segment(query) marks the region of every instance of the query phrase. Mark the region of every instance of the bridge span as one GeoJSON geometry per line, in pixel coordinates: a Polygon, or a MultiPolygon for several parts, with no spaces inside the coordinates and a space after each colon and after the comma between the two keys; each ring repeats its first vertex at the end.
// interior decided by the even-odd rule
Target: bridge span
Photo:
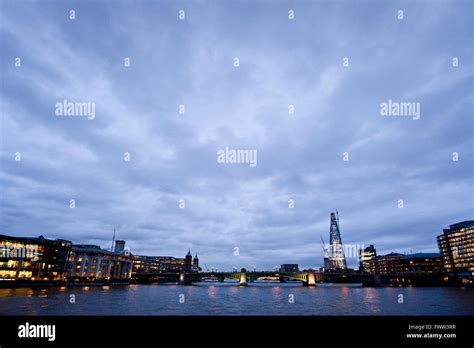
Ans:
{"type": "Polygon", "coordinates": [[[138,283],[169,282],[174,282],[183,285],[191,285],[196,282],[199,282],[210,279],[214,279],[222,282],[226,279],[232,279],[238,281],[239,285],[246,286],[249,282],[263,278],[271,278],[278,279],[281,283],[288,280],[301,281],[302,285],[312,287],[321,282],[334,283],[361,283],[366,286],[377,286],[381,284],[383,278],[379,275],[352,273],[318,273],[311,269],[306,271],[285,273],[270,271],[264,271],[260,272],[252,271],[248,271],[243,268],[239,271],[227,272],[177,272],[155,273],[141,273],[134,275],[134,280],[138,283]]]}
{"type": "Polygon", "coordinates": [[[304,272],[281,273],[268,271],[258,272],[253,271],[249,272],[243,268],[239,271],[227,272],[177,272],[136,274],[135,279],[140,283],[152,282],[161,280],[164,281],[174,281],[181,285],[192,285],[192,283],[210,279],[215,279],[222,282],[226,279],[230,279],[237,280],[241,286],[246,286],[248,282],[256,280],[260,278],[278,278],[280,281],[291,280],[301,281],[304,286],[315,286],[318,276],[312,269],[304,272]]]}

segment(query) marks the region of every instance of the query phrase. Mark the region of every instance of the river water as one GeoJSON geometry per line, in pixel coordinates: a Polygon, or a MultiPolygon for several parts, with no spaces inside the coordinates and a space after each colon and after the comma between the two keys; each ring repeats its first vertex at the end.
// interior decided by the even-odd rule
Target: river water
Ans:
{"type": "Polygon", "coordinates": [[[7,315],[474,315],[474,289],[437,287],[368,288],[333,284],[319,284],[314,288],[302,286],[298,283],[252,283],[245,287],[241,287],[234,283],[205,282],[190,286],[168,285],[138,285],[107,287],[81,287],[0,289],[0,315],[7,315]]]}

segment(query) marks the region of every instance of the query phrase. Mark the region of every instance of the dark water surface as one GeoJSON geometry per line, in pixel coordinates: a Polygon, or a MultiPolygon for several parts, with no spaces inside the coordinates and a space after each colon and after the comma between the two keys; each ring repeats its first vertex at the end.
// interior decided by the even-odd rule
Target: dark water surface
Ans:
{"type": "Polygon", "coordinates": [[[246,287],[241,287],[233,283],[219,283],[200,283],[190,286],[166,285],[133,285],[121,287],[81,287],[0,289],[0,314],[5,315],[474,315],[474,289],[433,287],[367,288],[350,286],[325,284],[312,288],[290,283],[253,283],[246,287]],[[75,295],[75,303],[70,303],[71,295],[75,295]],[[399,303],[399,295],[403,295],[403,303],[399,303]],[[289,303],[293,297],[295,303],[289,303]]]}

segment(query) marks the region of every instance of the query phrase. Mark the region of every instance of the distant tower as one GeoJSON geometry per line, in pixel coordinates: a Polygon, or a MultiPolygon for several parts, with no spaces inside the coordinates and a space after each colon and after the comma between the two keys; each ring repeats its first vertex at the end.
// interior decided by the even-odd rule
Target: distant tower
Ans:
{"type": "Polygon", "coordinates": [[[199,259],[197,255],[198,254],[196,254],[193,260],[193,268],[198,268],[199,266],[199,259]]]}
{"type": "Polygon", "coordinates": [[[115,243],[115,247],[114,252],[117,253],[121,253],[123,252],[125,248],[125,243],[127,243],[123,240],[116,240],[115,243]]]}
{"type": "Polygon", "coordinates": [[[331,223],[330,227],[329,258],[329,265],[331,270],[339,269],[346,270],[347,266],[342,246],[342,242],[340,234],[338,213],[336,209],[336,213],[331,213],[330,217],[331,223]]]}
{"type": "Polygon", "coordinates": [[[184,269],[186,272],[190,272],[191,271],[192,261],[192,256],[190,252],[190,250],[188,250],[188,252],[186,256],[185,257],[184,269]]]}

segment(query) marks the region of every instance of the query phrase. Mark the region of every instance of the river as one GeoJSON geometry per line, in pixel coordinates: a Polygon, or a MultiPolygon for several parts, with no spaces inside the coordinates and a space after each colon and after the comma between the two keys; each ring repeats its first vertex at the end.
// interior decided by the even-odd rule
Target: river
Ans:
{"type": "Polygon", "coordinates": [[[304,287],[297,283],[251,283],[246,287],[241,287],[234,283],[202,282],[191,286],[167,285],[139,285],[103,287],[19,288],[0,289],[0,314],[5,315],[474,315],[474,289],[438,287],[392,287],[376,288],[329,284],[319,284],[315,287],[304,287]]]}

